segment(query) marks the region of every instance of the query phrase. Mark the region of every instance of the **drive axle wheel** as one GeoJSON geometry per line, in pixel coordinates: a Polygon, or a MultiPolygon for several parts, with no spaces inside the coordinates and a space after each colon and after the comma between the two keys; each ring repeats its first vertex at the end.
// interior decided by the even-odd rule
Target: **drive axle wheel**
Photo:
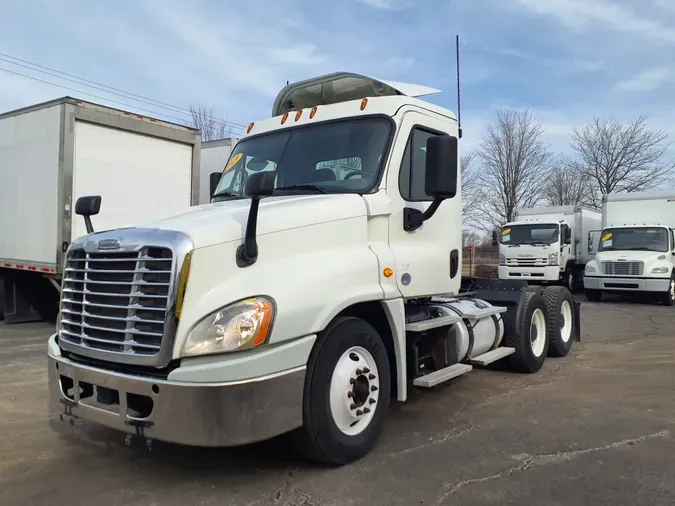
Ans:
{"type": "Polygon", "coordinates": [[[317,462],[330,465],[343,465],[361,458],[371,450],[380,434],[390,399],[390,374],[388,357],[384,343],[375,329],[361,318],[341,317],[333,321],[320,335],[310,355],[306,374],[303,404],[303,426],[298,432],[300,447],[308,458],[317,462]]]}
{"type": "Polygon", "coordinates": [[[517,322],[514,332],[504,337],[505,345],[515,348],[515,353],[509,356],[509,366],[516,371],[526,373],[533,373],[539,371],[543,365],[547,355],[549,344],[549,339],[547,329],[547,310],[545,302],[541,293],[533,291],[524,291],[521,305],[518,309],[517,322]]]}
{"type": "Polygon", "coordinates": [[[675,273],[671,278],[669,283],[669,287],[667,291],[663,296],[662,300],[662,304],[666,306],[675,306],[675,273]]]}
{"type": "Polygon", "coordinates": [[[543,297],[548,310],[547,329],[549,336],[549,343],[548,356],[555,357],[563,357],[568,354],[572,346],[575,321],[574,320],[573,306],[574,302],[571,294],[565,287],[557,286],[550,286],[544,292],[543,297]]]}

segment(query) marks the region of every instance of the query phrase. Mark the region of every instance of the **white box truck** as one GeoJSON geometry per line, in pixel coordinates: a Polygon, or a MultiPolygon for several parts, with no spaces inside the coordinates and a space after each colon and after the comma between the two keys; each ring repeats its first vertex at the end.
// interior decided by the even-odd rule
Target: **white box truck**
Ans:
{"type": "Polygon", "coordinates": [[[205,204],[210,202],[211,196],[220,180],[220,178],[234,146],[238,140],[238,138],[233,137],[201,142],[201,149],[200,172],[200,183],[199,204],[205,204]]]}
{"type": "MultiPolygon", "coordinates": [[[[461,199],[458,124],[453,112],[415,97],[438,91],[424,86],[380,81],[359,74],[337,73],[287,85],[276,98],[272,117],[252,123],[231,154],[212,202],[182,214],[131,228],[92,233],[75,240],[68,248],[59,322],[48,342],[48,371],[54,424],[67,428],[89,421],[127,433],[129,439],[158,440],[201,446],[228,446],[260,441],[292,430],[308,458],[333,465],[343,465],[368,453],[380,434],[391,398],[406,401],[410,387],[429,388],[472,371],[472,367],[505,359],[512,369],[530,374],[541,369],[547,356],[565,356],[580,335],[579,306],[565,287],[529,287],[521,281],[477,280],[472,292],[461,292],[461,199]],[[327,167],[356,157],[359,169],[336,171],[327,167]]],[[[88,219],[99,211],[96,195],[80,198],[77,212],[88,219]]]]}
{"type": "Polygon", "coordinates": [[[102,196],[106,212],[97,224],[102,229],[114,229],[135,223],[140,219],[155,219],[185,211],[200,200],[199,175],[200,135],[193,129],[72,98],[66,97],[0,115],[0,277],[4,285],[4,315],[7,323],[56,318],[64,255],[73,240],[87,233],[82,220],[75,215],[73,207],[78,197],[95,192],[102,196]]]}
{"type": "Polygon", "coordinates": [[[498,275],[500,279],[524,279],[533,284],[562,283],[571,291],[583,283],[584,265],[593,258],[588,246],[590,230],[599,230],[602,218],[600,211],[579,205],[560,206],[525,208],[517,210],[514,222],[506,223],[495,235],[493,239],[499,246],[499,260],[498,275]]]}
{"type": "Polygon", "coordinates": [[[586,265],[584,280],[585,293],[589,301],[600,302],[603,292],[624,293],[637,292],[659,300],[666,306],[675,306],[675,273],[673,267],[675,263],[675,192],[643,192],[608,194],[603,196],[602,211],[602,231],[596,230],[590,244],[596,244],[599,236],[599,245],[594,260],[586,265]]]}

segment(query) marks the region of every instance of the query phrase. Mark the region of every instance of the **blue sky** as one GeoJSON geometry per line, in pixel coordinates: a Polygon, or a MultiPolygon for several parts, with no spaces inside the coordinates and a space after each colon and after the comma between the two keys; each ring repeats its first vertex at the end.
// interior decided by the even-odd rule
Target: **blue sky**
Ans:
{"type": "MultiPolygon", "coordinates": [[[[675,141],[675,66],[671,63],[675,41],[675,0],[338,0],[323,3],[310,0],[119,0],[113,2],[26,0],[11,3],[6,0],[0,23],[0,52],[180,107],[201,103],[216,106],[217,117],[241,124],[269,116],[275,93],[287,82],[338,70],[352,71],[437,87],[445,91],[429,100],[455,110],[454,36],[458,33],[462,40],[462,117],[465,129],[464,150],[474,147],[495,108],[530,108],[543,123],[554,150],[566,150],[570,127],[600,115],[625,119],[647,112],[652,127],[666,129],[675,141]]],[[[98,103],[106,101],[0,71],[0,112],[69,94],[98,103]]],[[[0,61],[0,67],[126,102],[130,108],[107,101],[111,105],[131,110],[148,109],[174,116],[180,114],[80,86],[0,61]]]]}

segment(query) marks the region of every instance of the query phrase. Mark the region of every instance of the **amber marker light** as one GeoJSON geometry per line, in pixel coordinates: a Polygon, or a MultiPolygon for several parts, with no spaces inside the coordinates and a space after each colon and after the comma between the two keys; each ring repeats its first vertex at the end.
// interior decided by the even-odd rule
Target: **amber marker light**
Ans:
{"type": "Polygon", "coordinates": [[[393,275],[393,271],[392,269],[387,267],[383,271],[383,275],[387,278],[391,277],[393,275]]]}

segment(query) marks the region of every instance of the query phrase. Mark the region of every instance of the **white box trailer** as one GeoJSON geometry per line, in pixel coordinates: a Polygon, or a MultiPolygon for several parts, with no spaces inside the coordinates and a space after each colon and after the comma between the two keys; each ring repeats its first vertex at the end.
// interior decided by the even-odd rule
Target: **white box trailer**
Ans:
{"type": "Polygon", "coordinates": [[[202,142],[201,147],[200,174],[200,190],[199,205],[209,203],[211,198],[223,172],[234,146],[239,139],[235,137],[202,142]]]}
{"type": "Polygon", "coordinates": [[[584,287],[588,299],[592,301],[600,301],[604,292],[613,292],[618,293],[637,292],[657,297],[664,305],[675,306],[675,275],[673,267],[675,263],[675,191],[664,192],[636,192],[604,195],[602,209],[602,232],[596,231],[593,235],[600,240],[595,259],[586,265],[584,280],[584,287]]]}
{"type": "Polygon", "coordinates": [[[592,251],[589,247],[590,231],[600,229],[601,213],[597,210],[579,205],[524,208],[516,211],[515,220],[504,225],[499,236],[494,238],[499,242],[500,261],[498,270],[500,279],[524,279],[533,284],[562,283],[572,290],[581,283],[585,265],[592,257],[592,251]]]}
{"type": "Polygon", "coordinates": [[[4,315],[8,323],[55,317],[58,310],[59,288],[64,254],[73,240],[86,234],[84,223],[72,210],[78,197],[94,193],[102,195],[102,212],[93,219],[98,230],[120,228],[136,222],[157,219],[182,212],[200,201],[199,168],[201,138],[197,130],[68,97],[5,113],[0,115],[0,277],[4,284],[4,315]]]}

